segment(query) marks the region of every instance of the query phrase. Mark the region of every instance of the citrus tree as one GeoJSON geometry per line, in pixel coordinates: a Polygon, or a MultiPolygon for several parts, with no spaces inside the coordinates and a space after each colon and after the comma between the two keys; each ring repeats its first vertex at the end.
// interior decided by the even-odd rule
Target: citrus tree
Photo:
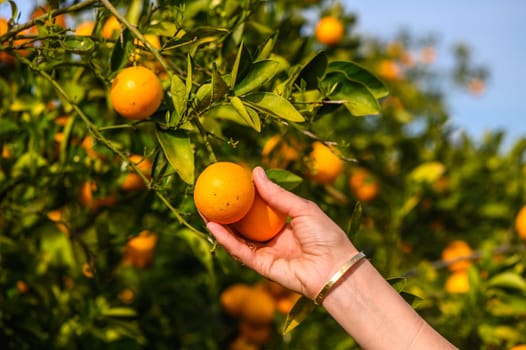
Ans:
{"type": "MultiPolygon", "coordinates": [[[[446,96],[439,81],[446,77],[432,66],[437,50],[428,42],[405,34],[392,42],[360,37],[352,31],[356,18],[337,3],[313,1],[206,0],[200,1],[54,1],[34,3],[32,14],[19,14],[19,1],[7,1],[12,16],[0,20],[0,233],[0,336],[5,348],[80,348],[284,349],[355,348],[354,341],[324,312],[296,294],[258,276],[228,256],[208,233],[197,210],[196,179],[210,164],[237,163],[244,169],[261,164],[276,183],[316,202],[346,231],[377,267],[435,328],[461,348],[505,349],[526,342],[526,294],[524,243],[526,235],[525,194],[525,140],[518,140],[508,151],[501,148],[503,132],[491,133],[480,143],[456,132],[448,122],[446,96]]],[[[468,49],[459,46],[453,74],[455,83],[473,93],[481,93],[487,73],[470,62],[468,49]]],[[[227,178],[222,188],[247,196],[250,188],[227,178]]],[[[239,224],[243,231],[261,223],[256,215],[239,224]]]]}

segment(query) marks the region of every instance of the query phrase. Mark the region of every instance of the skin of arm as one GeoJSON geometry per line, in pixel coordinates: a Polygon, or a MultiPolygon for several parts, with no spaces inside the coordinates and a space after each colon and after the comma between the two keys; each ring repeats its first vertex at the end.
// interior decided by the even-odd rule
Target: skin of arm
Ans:
{"type": "MultiPolygon", "coordinates": [[[[358,252],[343,230],[314,203],[285,190],[267,178],[263,169],[257,166],[253,171],[254,182],[260,196],[273,208],[289,216],[290,220],[278,235],[268,242],[262,243],[248,242],[234,232],[230,227],[207,221],[207,227],[221,245],[236,259],[263,276],[276,282],[313,300],[333,274],[349,259],[358,252]]],[[[345,274],[329,292],[323,301],[323,306],[328,312],[364,349],[456,349],[417,314],[389,284],[367,259],[362,259],[345,274]]]]}

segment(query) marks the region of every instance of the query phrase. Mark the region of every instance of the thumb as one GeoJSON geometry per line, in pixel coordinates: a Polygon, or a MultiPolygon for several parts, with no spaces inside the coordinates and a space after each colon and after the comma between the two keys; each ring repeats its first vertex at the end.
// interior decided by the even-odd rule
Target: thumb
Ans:
{"type": "Polygon", "coordinates": [[[256,167],[253,171],[253,177],[256,188],[261,198],[273,208],[293,218],[304,214],[306,209],[313,203],[283,188],[270,180],[266,175],[264,169],[260,167],[256,167]]]}

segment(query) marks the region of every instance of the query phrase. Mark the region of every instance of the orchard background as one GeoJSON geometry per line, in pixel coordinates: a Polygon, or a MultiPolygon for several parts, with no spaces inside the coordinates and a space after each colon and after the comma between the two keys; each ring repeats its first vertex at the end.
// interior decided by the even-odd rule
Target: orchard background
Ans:
{"type": "Polygon", "coordinates": [[[358,346],[320,307],[300,318],[309,305],[293,310],[288,320],[303,321],[288,333],[281,330],[297,296],[263,279],[229,257],[207,232],[193,204],[193,185],[198,174],[210,163],[221,160],[237,162],[250,167],[261,165],[276,182],[317,203],[348,233],[357,245],[429,323],[461,349],[509,349],[526,341],[525,215],[517,215],[526,202],[526,139],[519,140],[507,150],[502,149],[503,132],[489,133],[480,143],[455,132],[448,118],[447,91],[440,91],[440,80],[452,79],[468,93],[481,93],[488,72],[472,64],[468,47],[458,46],[454,70],[444,73],[433,66],[436,50],[428,41],[406,34],[391,42],[357,36],[352,28],[357,18],[334,1],[275,1],[241,0],[162,1],[54,1],[33,3],[40,11],[30,18],[17,12],[18,1],[8,1],[13,17],[4,19],[0,35],[0,341],[4,349],[96,349],[352,349],[358,346]],[[130,120],[117,113],[109,94],[116,74],[129,66],[146,66],[160,78],[164,94],[159,108],[145,119],[130,120]],[[327,15],[337,18],[318,35],[315,23],[327,15]],[[328,148],[316,158],[316,141],[328,148]]]}

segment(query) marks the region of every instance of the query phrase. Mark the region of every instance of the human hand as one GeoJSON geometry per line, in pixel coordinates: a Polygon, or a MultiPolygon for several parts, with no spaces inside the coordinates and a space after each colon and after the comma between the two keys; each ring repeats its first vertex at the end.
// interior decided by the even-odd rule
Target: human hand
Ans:
{"type": "Polygon", "coordinates": [[[249,242],[236,233],[231,227],[212,222],[207,222],[207,228],[216,238],[219,243],[236,259],[265,277],[274,281],[309,298],[313,299],[335,272],[357,251],[341,228],[331,219],[313,202],[298,196],[282,188],[268,179],[262,167],[256,167],[253,171],[253,179],[259,195],[274,209],[287,215],[291,219],[274,238],[265,243],[249,242]]]}

